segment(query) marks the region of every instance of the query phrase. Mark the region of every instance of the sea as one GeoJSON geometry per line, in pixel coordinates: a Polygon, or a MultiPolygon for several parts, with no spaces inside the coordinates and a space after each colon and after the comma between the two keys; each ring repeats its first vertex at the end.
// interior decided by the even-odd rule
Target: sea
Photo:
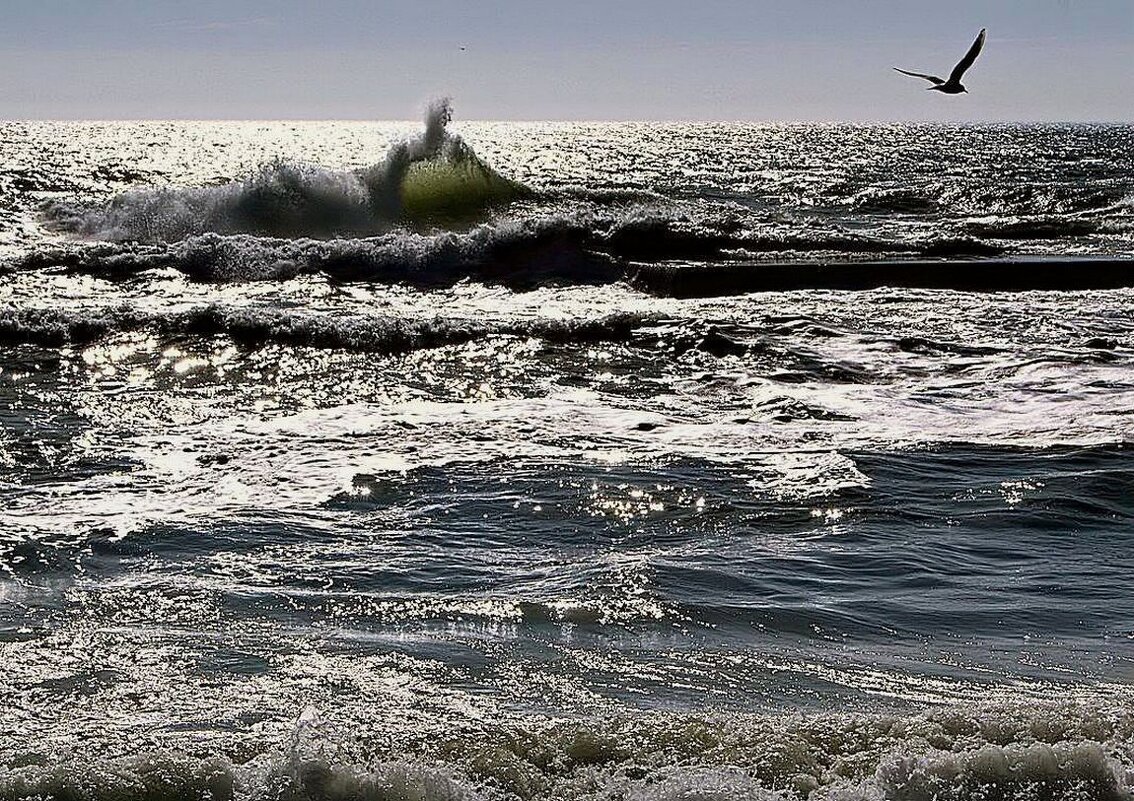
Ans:
{"type": "Polygon", "coordinates": [[[1134,289],[1134,125],[1029,125],[467,122],[436,101],[420,122],[0,122],[0,799],[95,801],[278,799],[401,801],[946,801],[1134,799],[1134,289]]]}

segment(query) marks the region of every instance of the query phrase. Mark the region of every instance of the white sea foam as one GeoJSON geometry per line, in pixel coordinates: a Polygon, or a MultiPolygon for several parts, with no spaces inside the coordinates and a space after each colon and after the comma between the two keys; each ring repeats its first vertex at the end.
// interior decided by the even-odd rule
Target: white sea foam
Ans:
{"type": "Polygon", "coordinates": [[[441,748],[427,745],[366,761],[344,762],[340,758],[371,741],[383,753],[388,732],[353,732],[337,743],[334,728],[307,711],[288,742],[237,765],[220,756],[202,759],[165,752],[119,759],[76,759],[0,769],[0,799],[79,798],[85,801],[276,799],[340,801],[504,801],[508,799],[583,801],[618,798],[630,801],[961,801],[1127,801],[1134,796],[1134,757],[1129,716],[1076,707],[1019,708],[965,712],[949,710],[902,717],[866,715],[704,718],[680,715],[644,715],[636,720],[549,723],[530,730],[516,726],[448,732],[441,748]],[[1062,737],[1045,737],[1042,729],[1051,718],[1062,720],[1062,737]]]}

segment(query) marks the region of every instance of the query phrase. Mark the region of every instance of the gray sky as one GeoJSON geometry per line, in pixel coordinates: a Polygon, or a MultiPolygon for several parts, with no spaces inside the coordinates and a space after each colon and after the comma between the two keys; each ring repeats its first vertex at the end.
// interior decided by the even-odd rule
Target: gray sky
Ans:
{"type": "Polygon", "coordinates": [[[1025,120],[1134,120],[1134,0],[562,0],[194,0],[0,0],[0,118],[172,118],[403,119],[414,117],[429,97],[449,94],[461,119],[1025,120]],[[964,81],[972,94],[953,98],[924,90],[926,83],[891,72],[893,65],[946,75],[983,26],[990,30],[986,52],[964,81]]]}

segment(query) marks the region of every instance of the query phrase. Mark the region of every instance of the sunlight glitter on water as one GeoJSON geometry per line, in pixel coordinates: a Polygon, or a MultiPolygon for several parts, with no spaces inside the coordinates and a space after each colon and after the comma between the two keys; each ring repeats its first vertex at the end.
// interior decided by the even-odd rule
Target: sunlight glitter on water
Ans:
{"type": "Polygon", "coordinates": [[[1124,798],[1132,784],[1130,534],[1134,492],[1129,404],[1134,337],[1131,290],[997,294],[893,288],[677,298],[635,289],[638,270],[759,269],[764,262],[1132,253],[1129,128],[954,128],[833,126],[456,124],[451,129],[493,170],[531,191],[478,208],[475,220],[422,222],[343,204],[399,137],[414,140],[420,125],[140,123],[0,126],[20,188],[0,212],[7,248],[0,265],[0,693],[11,702],[0,739],[0,797],[49,796],[80,784],[93,797],[361,797],[381,791],[412,798],[965,798],[975,776],[1004,797],[1124,798]],[[280,231],[240,204],[292,187],[294,231],[280,231]],[[74,239],[57,228],[96,231],[110,217],[136,240],[74,239]],[[334,211],[366,229],[308,238],[334,211]],[[196,233],[173,242],[147,235],[180,225],[196,233]],[[179,201],[206,204],[209,216],[185,220],[179,201]],[[1084,151],[1065,161],[1068,136],[1084,151]]]}

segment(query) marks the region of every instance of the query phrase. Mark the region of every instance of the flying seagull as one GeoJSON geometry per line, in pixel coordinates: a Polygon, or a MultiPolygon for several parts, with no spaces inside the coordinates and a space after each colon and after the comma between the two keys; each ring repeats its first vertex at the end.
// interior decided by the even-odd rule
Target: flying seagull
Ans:
{"type": "Polygon", "coordinates": [[[977,38],[963,59],[955,66],[947,81],[935,76],[908,71],[894,67],[899,73],[931,81],[934,85],[927,90],[934,90],[949,94],[967,93],[967,89],[962,85],[961,80],[965,73],[975,62],[983,47],[987,30],[982,28],[977,38]]]}

